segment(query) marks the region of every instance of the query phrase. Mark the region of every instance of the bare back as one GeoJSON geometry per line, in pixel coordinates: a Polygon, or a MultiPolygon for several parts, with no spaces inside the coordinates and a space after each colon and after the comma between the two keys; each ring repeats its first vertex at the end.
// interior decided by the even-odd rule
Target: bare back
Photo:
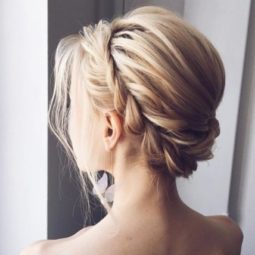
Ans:
{"type": "Polygon", "coordinates": [[[31,255],[35,251],[38,253],[32,255],[60,255],[64,250],[66,255],[72,254],[81,255],[117,255],[121,254],[144,255],[193,255],[240,255],[243,236],[241,229],[230,217],[221,215],[217,216],[205,216],[197,217],[188,225],[182,230],[175,229],[170,233],[163,236],[158,236],[153,233],[153,229],[141,229],[135,230],[137,234],[132,236],[124,234],[119,235],[111,239],[103,238],[103,230],[99,233],[95,231],[93,226],[81,230],[69,237],[55,240],[48,240],[37,243],[30,252],[20,254],[23,255],[31,255]]]}

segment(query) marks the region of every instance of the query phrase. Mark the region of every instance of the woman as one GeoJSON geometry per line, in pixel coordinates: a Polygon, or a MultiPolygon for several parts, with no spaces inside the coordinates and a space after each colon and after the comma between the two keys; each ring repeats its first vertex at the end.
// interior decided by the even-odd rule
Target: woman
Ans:
{"type": "MultiPolygon", "coordinates": [[[[55,54],[55,85],[50,107],[50,128],[62,143],[71,159],[77,164],[80,173],[86,173],[108,214],[99,222],[93,226],[84,228],[72,236],[56,240],[38,241],[24,250],[22,254],[84,254],[113,255],[118,254],[147,255],[151,254],[168,255],[173,254],[184,255],[199,254],[216,255],[235,255],[240,254],[243,237],[242,229],[231,218],[223,215],[213,216],[205,216],[189,207],[181,200],[176,187],[176,177],[188,178],[197,168],[197,162],[213,158],[212,147],[220,132],[219,123],[215,115],[216,110],[222,99],[225,85],[225,73],[222,61],[217,51],[211,43],[202,33],[171,11],[158,7],[147,6],[138,8],[110,22],[101,20],[94,26],[83,27],[82,33],[70,35],[60,41],[55,54]],[[96,172],[102,169],[114,177],[114,197],[112,206],[109,205],[96,184],[96,172]]],[[[86,194],[86,185],[82,185],[86,194]]]]}

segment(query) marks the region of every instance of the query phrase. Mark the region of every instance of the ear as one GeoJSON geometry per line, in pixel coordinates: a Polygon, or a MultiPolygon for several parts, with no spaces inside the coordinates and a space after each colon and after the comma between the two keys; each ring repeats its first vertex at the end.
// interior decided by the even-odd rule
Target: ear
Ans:
{"type": "Polygon", "coordinates": [[[117,143],[121,135],[122,131],[122,122],[121,117],[115,112],[117,111],[109,111],[104,113],[104,125],[105,123],[104,132],[104,144],[106,151],[108,151],[112,150],[117,143]]]}

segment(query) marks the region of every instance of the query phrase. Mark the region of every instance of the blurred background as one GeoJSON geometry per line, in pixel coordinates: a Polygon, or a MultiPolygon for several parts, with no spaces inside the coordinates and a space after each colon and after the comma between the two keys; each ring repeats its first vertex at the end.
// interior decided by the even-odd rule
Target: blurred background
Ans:
{"type": "MultiPolygon", "coordinates": [[[[138,6],[145,5],[157,5],[169,8],[194,25],[209,38],[218,50],[223,60],[226,71],[226,88],[224,98],[217,112],[221,127],[221,133],[216,141],[213,160],[200,163],[198,169],[190,179],[178,178],[177,183],[180,195],[189,206],[206,215],[227,214],[240,225],[244,233],[244,240],[242,248],[242,255],[255,254],[255,173],[254,169],[255,137],[255,0],[154,0],[149,1],[113,0],[53,0],[49,1],[23,0],[0,0],[0,24],[1,28],[0,53],[0,164],[1,171],[0,186],[0,254],[14,255],[30,243],[44,239],[56,239],[72,235],[82,227],[82,213],[79,201],[79,191],[74,179],[67,174],[67,158],[48,129],[47,122],[48,103],[52,93],[52,71],[54,59],[53,53],[59,40],[70,33],[77,33],[82,26],[96,22],[100,19],[110,19],[138,6]]],[[[93,213],[94,217],[90,224],[94,224],[104,216],[101,206],[95,202],[93,213]]]]}

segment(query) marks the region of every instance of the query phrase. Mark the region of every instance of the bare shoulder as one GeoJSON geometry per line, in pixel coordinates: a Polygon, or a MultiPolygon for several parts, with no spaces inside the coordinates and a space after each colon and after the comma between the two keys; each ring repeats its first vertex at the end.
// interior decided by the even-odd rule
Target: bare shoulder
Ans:
{"type": "Polygon", "coordinates": [[[243,231],[242,230],[238,223],[234,221],[231,217],[224,215],[215,215],[211,216],[207,216],[207,217],[219,230],[222,234],[222,238],[223,238],[225,244],[224,247],[227,255],[229,254],[234,255],[240,255],[241,253],[241,248],[244,237],[243,231]]]}
{"type": "Polygon", "coordinates": [[[78,231],[74,234],[68,237],[61,238],[52,240],[40,240],[33,243],[28,246],[24,249],[23,249],[19,255],[44,255],[61,254],[64,249],[67,255],[68,251],[69,250],[70,250],[70,254],[72,254],[72,247],[68,245],[68,241],[75,239],[81,235],[85,232],[90,228],[93,226],[89,226],[84,228],[83,228],[78,231]]]}
{"type": "Polygon", "coordinates": [[[47,249],[49,246],[49,242],[50,244],[51,240],[41,240],[36,242],[35,242],[29,245],[22,250],[19,254],[20,255],[43,255],[47,254],[47,249]]]}
{"type": "Polygon", "coordinates": [[[213,221],[224,231],[229,234],[230,237],[235,238],[236,242],[237,240],[242,241],[244,236],[241,228],[238,223],[234,221],[231,217],[224,215],[215,215],[211,216],[206,216],[213,221]]]}

